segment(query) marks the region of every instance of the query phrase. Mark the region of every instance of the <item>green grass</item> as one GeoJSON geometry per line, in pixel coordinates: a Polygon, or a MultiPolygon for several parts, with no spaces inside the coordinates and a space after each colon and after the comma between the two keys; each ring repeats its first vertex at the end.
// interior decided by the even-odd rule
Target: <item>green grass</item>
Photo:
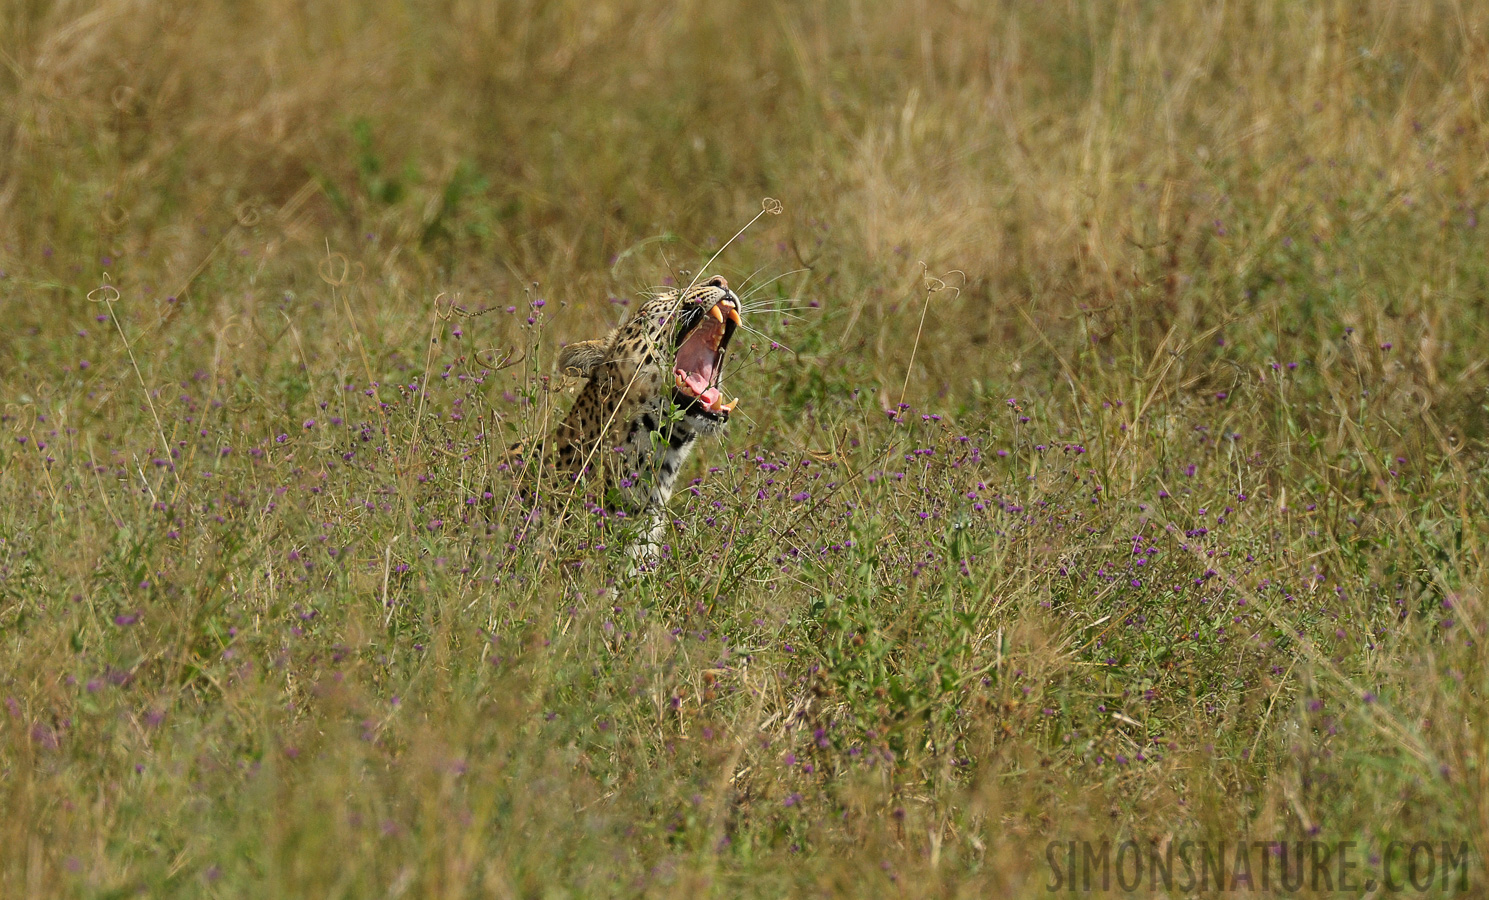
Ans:
{"type": "Polygon", "coordinates": [[[1049,894],[1051,841],[1354,841],[1364,877],[1406,877],[1391,841],[1467,844],[1467,894],[1482,891],[1489,813],[1485,568],[1486,213],[1484,4],[830,4],[486,3],[158,5],[0,2],[0,700],[0,897],[1036,896],[1049,894]],[[509,446],[550,432],[575,386],[552,373],[559,343],[600,336],[650,287],[689,278],[708,268],[801,318],[756,309],[734,349],[728,393],[742,399],[726,438],[703,445],[672,504],[668,548],[655,572],[627,575],[626,523],[576,496],[568,520],[524,518],[509,446]],[[772,197],[784,205],[725,245],[772,197]]]}

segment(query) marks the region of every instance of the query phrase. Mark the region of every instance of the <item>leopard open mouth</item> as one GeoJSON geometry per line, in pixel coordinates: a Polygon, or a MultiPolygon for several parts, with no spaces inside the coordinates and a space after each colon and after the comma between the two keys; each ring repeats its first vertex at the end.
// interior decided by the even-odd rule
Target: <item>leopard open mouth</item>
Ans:
{"type": "Polygon", "coordinates": [[[688,412],[719,421],[726,421],[737,400],[726,401],[721,389],[723,363],[726,351],[734,332],[741,322],[737,303],[730,292],[705,311],[696,307],[684,315],[674,363],[675,395],[677,403],[688,412]]]}

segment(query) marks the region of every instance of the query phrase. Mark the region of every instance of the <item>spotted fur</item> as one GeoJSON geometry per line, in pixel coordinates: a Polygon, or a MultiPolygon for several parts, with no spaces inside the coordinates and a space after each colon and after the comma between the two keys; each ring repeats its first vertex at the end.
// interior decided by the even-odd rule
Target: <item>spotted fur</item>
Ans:
{"type": "Polygon", "coordinates": [[[575,401],[550,441],[551,461],[559,472],[571,479],[584,479],[595,489],[607,507],[642,517],[644,533],[637,548],[643,553],[654,553],[665,530],[665,511],[679,473],[700,436],[722,432],[730,413],[717,389],[704,394],[712,404],[684,385],[674,372],[683,342],[698,339],[694,332],[707,332],[719,341],[710,386],[718,387],[727,344],[738,322],[739,300],[722,277],[716,276],[680,295],[675,291],[656,296],[639,306],[625,323],[602,339],[565,346],[559,357],[560,373],[586,378],[575,401]]]}

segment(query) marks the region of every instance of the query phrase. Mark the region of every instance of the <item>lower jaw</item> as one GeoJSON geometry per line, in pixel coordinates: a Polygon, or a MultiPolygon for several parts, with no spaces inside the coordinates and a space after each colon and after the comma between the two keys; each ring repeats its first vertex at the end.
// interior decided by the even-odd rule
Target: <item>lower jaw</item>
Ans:
{"type": "Polygon", "coordinates": [[[679,391],[673,390],[673,400],[676,406],[683,410],[684,414],[697,416],[714,422],[721,423],[727,422],[729,415],[728,411],[713,411],[706,408],[698,398],[679,391]]]}

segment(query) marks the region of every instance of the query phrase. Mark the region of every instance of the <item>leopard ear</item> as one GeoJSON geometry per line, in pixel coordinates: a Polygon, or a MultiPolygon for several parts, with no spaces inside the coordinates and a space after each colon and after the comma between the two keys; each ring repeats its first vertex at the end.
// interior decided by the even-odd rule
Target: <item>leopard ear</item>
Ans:
{"type": "Polygon", "coordinates": [[[605,340],[590,340],[567,345],[560,351],[558,359],[558,370],[561,374],[578,377],[587,377],[604,359],[606,344],[605,340]]]}

